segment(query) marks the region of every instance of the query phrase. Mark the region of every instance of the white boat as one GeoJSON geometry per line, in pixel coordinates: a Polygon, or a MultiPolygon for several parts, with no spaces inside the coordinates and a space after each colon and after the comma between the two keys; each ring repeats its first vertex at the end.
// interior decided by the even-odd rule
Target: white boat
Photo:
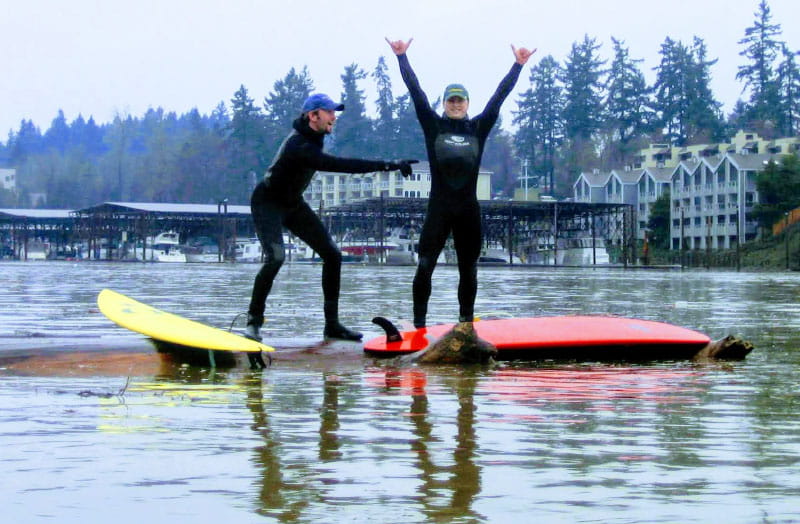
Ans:
{"type": "Polygon", "coordinates": [[[386,239],[388,243],[395,247],[386,252],[386,265],[416,265],[418,262],[418,255],[417,250],[418,236],[409,228],[394,228],[386,239]]]}
{"type": "Polygon", "coordinates": [[[27,260],[31,261],[36,260],[46,260],[50,251],[50,244],[45,242],[31,240],[22,245],[18,257],[23,260],[27,260]]]}
{"type": "Polygon", "coordinates": [[[516,255],[509,256],[508,250],[498,247],[488,247],[483,249],[478,261],[480,264],[523,264],[522,260],[516,255]]]}
{"type": "Polygon", "coordinates": [[[245,263],[258,263],[262,261],[262,249],[260,241],[256,238],[237,238],[235,241],[235,261],[245,263]]]}
{"type": "Polygon", "coordinates": [[[136,259],[141,261],[152,262],[157,262],[178,263],[187,261],[185,254],[181,251],[179,240],[179,233],[172,231],[168,231],[161,233],[154,237],[148,237],[143,251],[140,245],[136,250],[136,259]]]}
{"type": "MultiPolygon", "coordinates": [[[[386,239],[385,244],[392,247],[386,253],[386,265],[417,265],[419,260],[418,253],[419,234],[414,229],[407,227],[399,227],[393,229],[390,234],[386,239]]],[[[437,264],[453,264],[457,263],[456,255],[452,245],[452,241],[448,240],[437,260],[437,264]]]]}
{"type": "Polygon", "coordinates": [[[214,263],[224,261],[224,258],[220,258],[219,247],[215,244],[202,243],[204,244],[194,244],[182,246],[182,249],[186,257],[186,261],[192,263],[214,263]]]}
{"type": "Polygon", "coordinates": [[[610,262],[610,258],[606,249],[603,238],[580,237],[572,238],[559,239],[559,248],[558,252],[559,262],[562,265],[584,266],[599,265],[608,265],[610,262]]]}
{"type": "MultiPolygon", "coordinates": [[[[247,263],[260,263],[263,261],[262,256],[262,247],[260,242],[256,236],[251,238],[237,238],[235,241],[235,261],[247,263]]],[[[318,260],[318,256],[304,243],[298,240],[286,233],[283,233],[283,240],[285,251],[285,262],[306,262],[318,260]]]]}
{"type": "Polygon", "coordinates": [[[387,260],[388,254],[400,249],[399,244],[393,239],[389,237],[381,241],[372,237],[363,240],[351,239],[346,236],[343,240],[338,242],[338,246],[342,253],[344,262],[355,262],[374,263],[387,260]]]}

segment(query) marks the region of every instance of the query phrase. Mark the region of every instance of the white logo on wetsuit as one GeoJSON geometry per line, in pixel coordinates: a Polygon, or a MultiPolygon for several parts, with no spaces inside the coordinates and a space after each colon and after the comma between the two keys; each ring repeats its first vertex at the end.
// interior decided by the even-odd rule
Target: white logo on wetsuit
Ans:
{"type": "Polygon", "coordinates": [[[465,136],[457,135],[452,135],[444,137],[444,141],[447,145],[452,146],[461,147],[470,146],[470,143],[467,141],[465,136]]]}

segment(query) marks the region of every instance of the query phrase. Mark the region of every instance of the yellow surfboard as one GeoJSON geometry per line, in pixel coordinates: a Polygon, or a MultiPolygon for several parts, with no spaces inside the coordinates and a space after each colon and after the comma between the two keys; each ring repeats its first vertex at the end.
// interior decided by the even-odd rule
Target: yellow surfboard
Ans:
{"type": "Polygon", "coordinates": [[[124,295],[104,288],[98,295],[97,301],[100,311],[112,321],[123,327],[150,337],[156,340],[184,346],[202,349],[244,352],[273,352],[274,348],[231,332],[206,325],[144,304],[124,295]]]}

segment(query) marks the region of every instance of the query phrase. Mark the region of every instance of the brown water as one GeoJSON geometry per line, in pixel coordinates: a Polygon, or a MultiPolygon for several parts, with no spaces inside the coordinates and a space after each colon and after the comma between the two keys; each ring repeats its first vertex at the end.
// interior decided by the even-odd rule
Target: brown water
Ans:
{"type": "MultiPolygon", "coordinates": [[[[314,345],[322,331],[319,265],[285,266],[268,304],[268,341],[279,347],[274,365],[263,372],[194,368],[162,362],[144,339],[115,326],[97,312],[94,299],[106,286],[167,310],[226,327],[246,305],[255,265],[0,263],[0,387],[0,496],[4,522],[261,522],[800,522],[800,395],[797,388],[800,375],[800,274],[481,268],[477,310],[525,316],[579,313],[604,313],[664,321],[704,331],[714,338],[737,333],[755,344],[756,350],[742,362],[699,365],[681,361],[645,364],[544,362],[500,364],[496,367],[434,367],[397,369],[363,357],[357,344],[314,345]]],[[[342,309],[345,322],[374,336],[373,315],[409,318],[411,268],[344,267],[342,309]]],[[[451,321],[456,314],[456,269],[442,266],[436,270],[430,320],[451,321]]]]}

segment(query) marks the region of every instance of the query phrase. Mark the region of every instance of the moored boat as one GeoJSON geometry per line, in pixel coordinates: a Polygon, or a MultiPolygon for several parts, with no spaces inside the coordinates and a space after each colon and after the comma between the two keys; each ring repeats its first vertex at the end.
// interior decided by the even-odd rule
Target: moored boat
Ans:
{"type": "Polygon", "coordinates": [[[136,250],[136,259],[141,261],[150,262],[183,263],[187,261],[186,256],[180,248],[179,235],[176,231],[167,231],[158,234],[154,237],[148,237],[143,250],[140,246],[136,250]]]}

